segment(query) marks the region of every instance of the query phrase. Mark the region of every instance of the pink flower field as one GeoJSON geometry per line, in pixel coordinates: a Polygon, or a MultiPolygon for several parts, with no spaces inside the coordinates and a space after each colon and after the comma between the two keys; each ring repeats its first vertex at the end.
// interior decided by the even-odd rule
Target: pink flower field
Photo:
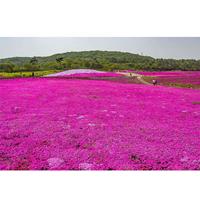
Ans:
{"type": "Polygon", "coordinates": [[[151,76],[156,77],[157,80],[162,83],[180,83],[187,84],[200,85],[200,71],[168,71],[154,72],[140,71],[136,73],[146,76],[151,76]]]}
{"type": "Polygon", "coordinates": [[[90,80],[55,78],[18,78],[0,80],[0,169],[5,170],[200,170],[200,94],[199,90],[173,88],[161,86],[156,86],[137,84],[127,84],[102,80],[90,80]]]}

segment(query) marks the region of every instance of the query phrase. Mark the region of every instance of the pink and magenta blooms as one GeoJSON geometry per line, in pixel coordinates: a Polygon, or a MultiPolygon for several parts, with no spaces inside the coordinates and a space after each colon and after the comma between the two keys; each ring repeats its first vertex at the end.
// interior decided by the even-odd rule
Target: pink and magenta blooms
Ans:
{"type": "Polygon", "coordinates": [[[159,86],[155,87],[147,85],[137,84],[125,84],[107,81],[51,78],[28,78],[24,79],[14,79],[0,80],[0,169],[5,170],[187,170],[200,170],[200,94],[199,90],[174,88],[159,86]]]}
{"type": "Polygon", "coordinates": [[[200,85],[200,71],[168,71],[154,72],[140,71],[135,72],[141,75],[147,76],[151,76],[156,77],[156,79],[163,83],[178,83],[189,84],[200,85]]]}

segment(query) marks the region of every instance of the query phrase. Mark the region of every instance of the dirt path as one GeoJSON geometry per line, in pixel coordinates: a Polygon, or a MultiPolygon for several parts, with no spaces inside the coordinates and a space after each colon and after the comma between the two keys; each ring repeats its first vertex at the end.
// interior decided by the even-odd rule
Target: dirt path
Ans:
{"type": "Polygon", "coordinates": [[[152,84],[146,81],[142,78],[143,76],[139,74],[135,73],[130,72],[132,73],[121,72],[117,72],[118,74],[122,74],[129,77],[136,77],[138,80],[139,81],[144,84],[148,85],[152,85],[152,84]]]}
{"type": "Polygon", "coordinates": [[[148,85],[152,85],[152,84],[146,81],[141,77],[143,76],[137,76],[137,79],[142,83],[148,85]]]}

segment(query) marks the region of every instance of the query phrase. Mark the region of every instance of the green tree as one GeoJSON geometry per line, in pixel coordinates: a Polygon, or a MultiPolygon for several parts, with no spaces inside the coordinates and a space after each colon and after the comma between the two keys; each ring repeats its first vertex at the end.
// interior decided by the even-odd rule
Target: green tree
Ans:
{"type": "Polygon", "coordinates": [[[56,58],[56,62],[60,64],[61,65],[64,59],[63,57],[58,57],[60,58],[56,58]]]}
{"type": "Polygon", "coordinates": [[[3,71],[12,73],[14,70],[15,65],[12,63],[1,63],[0,66],[0,70],[3,71]]]}
{"type": "Polygon", "coordinates": [[[34,65],[38,64],[38,61],[36,57],[33,57],[32,59],[31,57],[30,64],[34,65]]]}
{"type": "Polygon", "coordinates": [[[31,71],[35,71],[39,70],[38,59],[36,57],[32,57],[34,58],[31,58],[30,63],[31,65],[28,70],[31,71]]]}

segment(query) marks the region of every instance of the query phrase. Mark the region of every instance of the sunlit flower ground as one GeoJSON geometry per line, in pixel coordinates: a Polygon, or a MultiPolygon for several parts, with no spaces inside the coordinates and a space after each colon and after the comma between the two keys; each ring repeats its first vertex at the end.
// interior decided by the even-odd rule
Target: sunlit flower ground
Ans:
{"type": "Polygon", "coordinates": [[[151,76],[156,78],[159,82],[160,83],[180,83],[185,84],[200,85],[200,71],[170,71],[152,72],[143,71],[139,71],[136,73],[146,76],[151,76]]]}
{"type": "Polygon", "coordinates": [[[56,170],[60,169],[65,170],[169,170],[200,169],[200,91],[191,89],[182,89],[160,86],[153,86],[149,85],[121,83],[102,80],[92,80],[49,78],[28,78],[24,79],[16,79],[0,80],[0,169],[29,170],[56,170]]]}

